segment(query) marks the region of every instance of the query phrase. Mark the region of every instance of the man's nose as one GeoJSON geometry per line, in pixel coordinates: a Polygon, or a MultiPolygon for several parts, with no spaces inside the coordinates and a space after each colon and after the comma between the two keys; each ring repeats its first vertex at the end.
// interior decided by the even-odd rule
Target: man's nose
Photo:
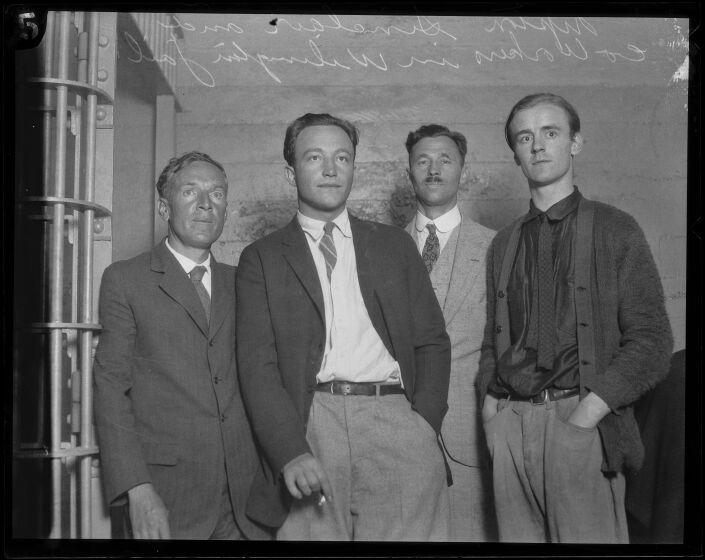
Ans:
{"type": "Polygon", "coordinates": [[[438,163],[439,162],[431,161],[429,164],[428,171],[428,175],[433,176],[439,175],[440,173],[440,167],[438,163]]]}
{"type": "Polygon", "coordinates": [[[543,140],[535,137],[532,144],[532,152],[537,153],[535,152],[543,151],[544,149],[544,145],[543,140]]]}
{"type": "Polygon", "coordinates": [[[337,175],[337,172],[333,158],[324,159],[323,166],[323,175],[326,176],[332,177],[337,175]]]}
{"type": "Polygon", "coordinates": [[[198,194],[198,208],[209,209],[212,207],[212,201],[210,197],[208,192],[203,191],[198,194]]]}

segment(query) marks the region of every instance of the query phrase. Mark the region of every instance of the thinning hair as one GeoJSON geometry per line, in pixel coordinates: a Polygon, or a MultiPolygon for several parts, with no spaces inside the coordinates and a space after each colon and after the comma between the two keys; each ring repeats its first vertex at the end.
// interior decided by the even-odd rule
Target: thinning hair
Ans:
{"type": "Polygon", "coordinates": [[[226,172],[222,165],[207,154],[196,151],[190,151],[178,156],[172,157],[160,174],[156,184],[156,188],[160,197],[164,198],[168,198],[169,192],[169,182],[173,176],[186,166],[194,162],[200,161],[208,163],[219,169],[227,180],[226,172]]]}
{"type": "Polygon", "coordinates": [[[580,132],[580,119],[576,110],[566,99],[559,95],[551,93],[536,93],[524,97],[515,104],[511,110],[505,123],[505,139],[510,148],[513,150],[513,141],[510,135],[510,127],[514,118],[519,111],[533,107],[540,104],[550,104],[562,108],[565,112],[568,119],[569,129],[571,140],[580,132]]]}
{"type": "Polygon", "coordinates": [[[353,146],[353,158],[354,158],[359,138],[359,133],[357,128],[347,120],[324,113],[320,114],[316,113],[308,113],[292,121],[287,127],[284,141],[283,154],[285,160],[289,166],[294,167],[295,163],[295,145],[297,137],[305,128],[313,126],[337,126],[343,130],[349,138],[353,146]]]}
{"type": "Polygon", "coordinates": [[[413,148],[422,138],[445,136],[451,139],[456,145],[461,157],[461,160],[464,161],[467,153],[467,141],[465,137],[462,133],[456,131],[452,131],[446,126],[435,124],[428,124],[420,127],[416,130],[409,133],[406,140],[405,144],[407,151],[410,157],[413,148]]]}

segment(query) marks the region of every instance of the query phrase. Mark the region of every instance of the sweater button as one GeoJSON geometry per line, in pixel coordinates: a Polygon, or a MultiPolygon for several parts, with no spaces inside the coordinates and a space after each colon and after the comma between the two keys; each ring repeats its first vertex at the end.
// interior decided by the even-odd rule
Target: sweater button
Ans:
{"type": "Polygon", "coordinates": [[[501,333],[502,331],[502,327],[501,325],[497,325],[495,328],[495,332],[497,333],[501,333]]]}
{"type": "Polygon", "coordinates": [[[583,292],[587,289],[583,286],[578,286],[577,289],[578,291],[583,292]]]}
{"type": "Polygon", "coordinates": [[[582,322],[579,325],[582,327],[587,327],[588,325],[588,323],[582,322]]]}
{"type": "Polygon", "coordinates": [[[499,299],[500,298],[504,298],[505,294],[504,292],[500,290],[497,295],[499,299]]]}
{"type": "Polygon", "coordinates": [[[589,365],[590,362],[587,360],[582,360],[580,361],[581,365],[589,365]]]}

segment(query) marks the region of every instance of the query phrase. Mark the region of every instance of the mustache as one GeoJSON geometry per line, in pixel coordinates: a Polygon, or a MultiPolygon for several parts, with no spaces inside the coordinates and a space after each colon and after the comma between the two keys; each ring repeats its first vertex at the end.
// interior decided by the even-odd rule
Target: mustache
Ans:
{"type": "Polygon", "coordinates": [[[435,176],[431,176],[424,179],[424,183],[428,184],[435,183],[441,183],[444,181],[439,177],[435,176]]]}

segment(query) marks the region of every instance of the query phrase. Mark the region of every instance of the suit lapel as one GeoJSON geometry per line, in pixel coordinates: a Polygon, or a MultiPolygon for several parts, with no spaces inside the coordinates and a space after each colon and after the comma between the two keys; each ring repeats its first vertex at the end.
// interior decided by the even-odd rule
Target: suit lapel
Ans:
{"type": "Polygon", "coordinates": [[[162,273],[159,283],[160,288],[176,302],[184,308],[204,335],[208,337],[208,324],[204,309],[188,276],[175,258],[170,252],[163,241],[151,251],[151,269],[156,272],[162,273]]]}
{"type": "Polygon", "coordinates": [[[474,222],[464,218],[460,225],[448,290],[445,301],[443,310],[446,326],[450,323],[468,296],[479,276],[481,271],[483,245],[477,241],[481,238],[474,222]]]}
{"type": "Polygon", "coordinates": [[[224,322],[226,318],[233,310],[235,300],[234,289],[234,283],[227,283],[227,276],[222,264],[216,262],[211,253],[211,269],[212,275],[211,304],[210,333],[210,338],[214,337],[224,322]]]}
{"type": "Polygon", "coordinates": [[[322,290],[316,267],[303,231],[300,226],[295,216],[292,221],[282,230],[283,236],[283,255],[312,300],[322,321],[325,321],[325,316],[322,290]]]}

